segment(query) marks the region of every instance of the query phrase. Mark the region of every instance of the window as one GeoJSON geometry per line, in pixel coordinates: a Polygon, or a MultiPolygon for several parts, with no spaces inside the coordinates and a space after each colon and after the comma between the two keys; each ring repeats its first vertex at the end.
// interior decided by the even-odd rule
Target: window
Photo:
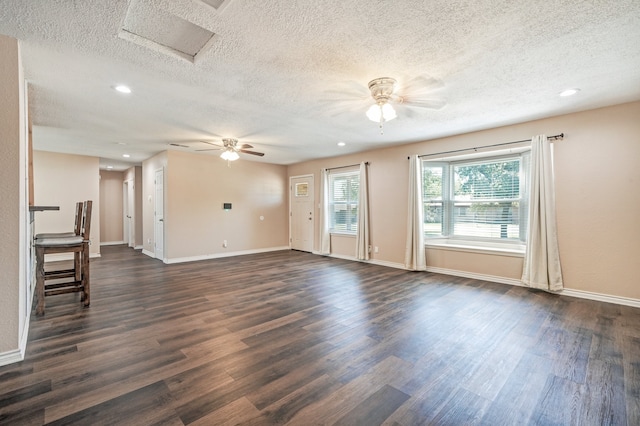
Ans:
{"type": "Polygon", "coordinates": [[[357,229],[357,223],[359,191],[359,171],[349,171],[351,172],[333,173],[329,175],[329,204],[330,226],[330,232],[335,233],[342,233],[355,234],[357,229]]]}
{"type": "Polygon", "coordinates": [[[507,156],[455,161],[423,161],[424,230],[426,238],[438,238],[505,243],[524,243],[526,239],[526,219],[528,194],[524,177],[528,168],[528,152],[520,154],[507,156]]]}

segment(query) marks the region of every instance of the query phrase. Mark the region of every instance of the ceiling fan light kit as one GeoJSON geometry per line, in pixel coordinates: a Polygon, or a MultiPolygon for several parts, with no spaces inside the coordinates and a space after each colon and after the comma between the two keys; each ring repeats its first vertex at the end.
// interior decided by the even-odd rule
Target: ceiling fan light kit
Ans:
{"type": "Polygon", "coordinates": [[[239,154],[233,150],[226,149],[228,150],[223,151],[220,157],[225,160],[230,161],[234,161],[238,159],[239,159],[239,154]]]}
{"type": "Polygon", "coordinates": [[[367,117],[372,121],[379,123],[381,134],[383,134],[383,123],[395,119],[397,115],[393,107],[389,103],[395,89],[397,82],[395,79],[387,77],[382,77],[370,81],[368,87],[375,102],[375,104],[370,107],[366,113],[367,117]]]}

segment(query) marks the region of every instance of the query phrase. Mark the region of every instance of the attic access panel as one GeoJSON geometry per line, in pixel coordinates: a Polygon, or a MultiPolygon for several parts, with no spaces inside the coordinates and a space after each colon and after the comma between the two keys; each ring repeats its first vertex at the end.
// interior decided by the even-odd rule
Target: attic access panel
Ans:
{"type": "Polygon", "coordinates": [[[200,0],[201,2],[206,4],[210,6],[216,10],[216,11],[220,12],[232,1],[230,0],[200,0]]]}
{"type": "Polygon", "coordinates": [[[131,0],[121,29],[119,33],[119,37],[155,51],[174,56],[193,62],[198,54],[211,44],[215,37],[215,33],[141,0],[131,0]]]}

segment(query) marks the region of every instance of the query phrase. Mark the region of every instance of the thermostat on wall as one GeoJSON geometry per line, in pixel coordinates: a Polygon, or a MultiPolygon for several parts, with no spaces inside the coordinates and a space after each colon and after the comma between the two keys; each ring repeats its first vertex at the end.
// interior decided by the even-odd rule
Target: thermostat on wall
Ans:
{"type": "Polygon", "coordinates": [[[230,203],[223,203],[223,209],[226,210],[231,210],[232,208],[232,204],[230,203]]]}

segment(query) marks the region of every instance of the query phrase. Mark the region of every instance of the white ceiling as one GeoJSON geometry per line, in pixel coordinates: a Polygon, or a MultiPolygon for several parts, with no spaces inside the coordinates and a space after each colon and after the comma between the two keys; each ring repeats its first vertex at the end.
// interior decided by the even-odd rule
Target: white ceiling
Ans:
{"type": "Polygon", "coordinates": [[[195,150],[167,145],[173,143],[188,145],[199,140],[218,142],[224,137],[234,137],[267,154],[261,158],[243,155],[243,159],[283,164],[440,137],[640,99],[640,0],[503,0],[401,0],[295,0],[129,0],[0,0],[0,33],[20,39],[25,75],[29,82],[35,149],[98,156],[102,166],[128,167],[166,149],[195,150]],[[440,110],[398,107],[399,118],[386,124],[384,135],[365,117],[368,80],[387,76],[396,78],[401,85],[413,85],[409,93],[447,102],[440,110]],[[430,76],[443,82],[441,87],[420,87],[421,79],[430,76]],[[564,98],[557,93],[572,86],[582,89],[576,96],[564,98]],[[134,92],[127,96],[112,90],[116,84],[128,84],[134,92]],[[171,50],[143,37],[176,47],[171,50]]]}

